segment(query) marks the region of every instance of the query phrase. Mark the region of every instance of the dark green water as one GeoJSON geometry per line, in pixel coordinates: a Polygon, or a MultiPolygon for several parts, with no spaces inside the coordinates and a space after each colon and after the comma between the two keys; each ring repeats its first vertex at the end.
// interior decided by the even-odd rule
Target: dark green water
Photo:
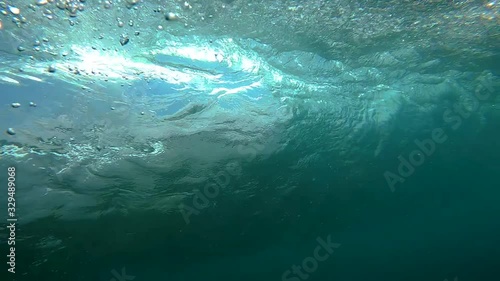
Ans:
{"type": "MultiPolygon", "coordinates": [[[[331,236],[332,241],[341,245],[310,274],[309,280],[453,280],[457,275],[459,280],[496,280],[500,250],[498,243],[499,224],[497,219],[499,211],[498,166],[498,121],[493,121],[481,131],[480,138],[468,138],[467,127],[471,121],[465,120],[463,130],[448,133],[449,140],[437,146],[435,151],[404,183],[396,185],[396,192],[391,192],[383,176],[384,170],[395,170],[395,155],[416,149],[413,144],[403,145],[394,140],[394,150],[387,151],[387,159],[366,162],[355,168],[364,172],[359,176],[353,174],[352,167],[335,167],[339,156],[327,151],[329,139],[322,136],[326,124],[319,122],[302,137],[289,136],[292,149],[279,152],[265,159],[257,159],[242,166],[242,176],[230,182],[231,188],[252,185],[259,189],[252,198],[235,198],[222,191],[216,206],[207,208],[187,225],[179,215],[137,211],[127,215],[104,215],[98,219],[65,222],[51,216],[18,228],[18,235],[25,237],[17,248],[19,272],[15,280],[111,280],[113,268],[120,272],[124,267],[128,276],[135,276],[135,280],[281,280],[283,272],[311,256],[318,245],[316,239],[331,236]],[[58,237],[67,247],[52,252],[32,248],[38,237],[58,237]],[[306,155],[315,155],[313,160],[300,170],[288,168],[306,155]],[[296,188],[278,198],[275,189],[291,186],[296,188]],[[37,266],[38,260],[46,260],[43,266],[37,266]],[[317,136],[313,144],[309,140],[311,135],[317,136]],[[33,273],[39,278],[30,279],[33,273]],[[29,274],[22,278],[23,271],[29,274]]],[[[25,177],[21,171],[17,177],[25,177]]]]}

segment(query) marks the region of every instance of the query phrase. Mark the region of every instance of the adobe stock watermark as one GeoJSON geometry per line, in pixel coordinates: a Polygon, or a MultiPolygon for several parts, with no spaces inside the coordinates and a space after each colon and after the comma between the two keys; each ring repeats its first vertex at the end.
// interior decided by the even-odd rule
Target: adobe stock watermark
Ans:
{"type": "Polygon", "coordinates": [[[335,249],[339,248],[342,245],[338,243],[333,243],[331,240],[331,235],[327,235],[326,241],[319,237],[315,240],[320,244],[313,250],[312,256],[307,257],[302,260],[301,265],[292,265],[290,269],[286,270],[282,275],[281,281],[295,281],[306,280],[311,276],[309,275],[313,273],[319,268],[319,263],[324,261],[328,259],[335,249]]]}
{"type": "Polygon", "coordinates": [[[114,269],[111,271],[111,273],[114,277],[109,280],[111,281],[131,281],[135,279],[135,276],[129,275],[127,275],[125,267],[122,267],[121,272],[121,274],[119,273],[114,269]]]}
{"type": "MultiPolygon", "coordinates": [[[[241,175],[242,171],[242,165],[238,162],[234,161],[229,163],[220,171],[214,175],[210,175],[210,181],[204,186],[203,190],[195,189],[193,191],[192,205],[185,204],[183,203],[179,204],[179,209],[186,224],[190,224],[190,217],[193,215],[199,215],[203,209],[208,208],[213,203],[212,201],[220,194],[221,190],[228,187],[232,178],[241,175]]],[[[262,143],[248,146],[240,145],[237,147],[239,155],[245,156],[249,156],[246,161],[250,162],[257,156],[258,152],[263,151],[265,147],[262,143]]]]}
{"type": "MultiPolygon", "coordinates": [[[[210,175],[210,180],[202,190],[196,189],[193,190],[192,204],[189,205],[184,203],[179,204],[179,210],[182,215],[185,222],[189,225],[191,216],[200,214],[202,210],[207,208],[212,205],[215,205],[214,199],[220,194],[221,190],[228,187],[232,178],[239,176],[242,172],[242,167],[241,162],[234,161],[229,163],[215,175],[210,175]]],[[[263,152],[269,143],[271,138],[263,137],[264,142],[260,143],[256,143],[249,145],[238,145],[237,148],[238,153],[245,162],[250,162],[255,159],[260,152],[263,152]]],[[[264,134],[271,137],[279,133],[277,129],[273,126],[271,130],[264,134]]]]}
{"type": "Polygon", "coordinates": [[[237,162],[232,162],[227,164],[224,169],[220,171],[216,174],[210,176],[210,180],[204,187],[202,191],[198,189],[193,190],[192,206],[183,203],[179,204],[179,209],[187,225],[190,223],[190,216],[200,214],[201,210],[205,209],[211,205],[211,200],[215,199],[220,193],[220,191],[228,186],[232,178],[241,174],[241,165],[237,162]]]}
{"type": "MultiPolygon", "coordinates": [[[[438,127],[433,129],[429,137],[423,140],[416,139],[414,142],[417,148],[410,152],[406,158],[401,155],[398,156],[399,164],[397,168],[397,173],[389,171],[385,171],[383,175],[392,193],[395,192],[395,187],[397,183],[404,183],[408,177],[414,174],[416,168],[422,165],[426,160],[429,157],[435,153],[438,144],[442,144],[448,140],[448,136],[442,127],[438,127]]],[[[478,110],[480,106],[480,102],[488,100],[492,96],[493,90],[492,83],[487,83],[482,78],[476,89],[474,94],[471,98],[472,104],[466,109],[463,104],[454,104],[453,109],[454,110],[448,109],[443,113],[443,121],[450,126],[453,131],[458,130],[461,126],[464,120],[465,120],[472,116],[472,113],[478,110]]]]}

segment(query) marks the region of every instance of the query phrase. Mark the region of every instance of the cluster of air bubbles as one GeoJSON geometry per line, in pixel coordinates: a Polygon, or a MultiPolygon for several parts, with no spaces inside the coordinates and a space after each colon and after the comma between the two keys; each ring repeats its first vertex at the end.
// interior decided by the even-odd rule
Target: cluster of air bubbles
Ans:
{"type": "Polygon", "coordinates": [[[20,10],[20,9],[14,6],[10,5],[9,5],[5,2],[4,1],[0,1],[0,13],[2,13],[4,15],[12,14],[13,15],[19,15],[21,11],[20,10]]]}
{"type": "MultiPolygon", "coordinates": [[[[85,0],[55,0],[57,1],[51,0],[36,0],[35,2],[37,6],[44,6],[50,3],[55,3],[55,6],[61,10],[63,10],[67,11],[69,16],[72,17],[76,17],[78,12],[83,11],[85,8],[84,4],[85,0]]],[[[47,18],[51,19],[53,18],[51,9],[46,9],[45,11],[44,9],[44,14],[47,18]]],[[[34,9],[34,5],[30,5],[31,8],[34,9]]]]}
{"type": "Polygon", "coordinates": [[[140,0],[126,0],[126,7],[129,9],[133,8],[136,9],[137,9],[137,8],[136,4],[140,2],[140,0]]]}
{"type": "Polygon", "coordinates": [[[103,5],[105,9],[111,9],[112,7],[112,1],[104,1],[103,5]]]}
{"type": "MultiPolygon", "coordinates": [[[[14,128],[7,128],[7,130],[5,132],[9,135],[13,136],[16,135],[16,132],[14,128]]],[[[15,109],[21,107],[21,103],[17,102],[13,102],[12,104],[11,102],[11,107],[15,109]]],[[[29,106],[32,107],[37,107],[37,104],[33,102],[29,102],[29,106]]]]}
{"type": "MultiPolygon", "coordinates": [[[[40,51],[42,46],[42,40],[45,43],[49,42],[48,38],[45,38],[45,37],[40,40],[39,39],[35,39],[33,42],[33,50],[36,51],[40,51]]],[[[27,49],[24,46],[20,45],[17,48],[18,51],[21,52],[25,51],[27,49]]]]}
{"type": "MultiPolygon", "coordinates": [[[[20,28],[21,24],[26,23],[27,19],[23,16],[21,14],[21,9],[12,5],[8,4],[4,1],[0,1],[0,13],[4,15],[12,15],[12,22],[16,24],[20,28]]],[[[0,29],[4,28],[3,27],[3,23],[1,21],[0,23],[0,29]]]]}
{"type": "Polygon", "coordinates": [[[86,8],[85,7],[81,0],[56,0],[56,5],[59,9],[68,11],[69,16],[73,17],[77,17],[77,12],[82,11],[86,8]]]}
{"type": "Polygon", "coordinates": [[[43,12],[43,14],[47,19],[52,20],[54,18],[53,13],[50,9],[44,9],[43,12]]]}
{"type": "MultiPolygon", "coordinates": [[[[124,21],[120,18],[117,18],[117,26],[119,27],[123,27],[125,25],[124,21]]],[[[128,25],[132,27],[133,25],[134,27],[134,22],[132,19],[128,21],[128,25]]]]}

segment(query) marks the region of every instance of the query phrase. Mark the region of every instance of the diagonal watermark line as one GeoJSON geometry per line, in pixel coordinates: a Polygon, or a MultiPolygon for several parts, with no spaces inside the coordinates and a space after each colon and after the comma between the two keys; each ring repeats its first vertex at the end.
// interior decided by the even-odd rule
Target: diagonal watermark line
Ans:
{"type": "Polygon", "coordinates": [[[312,256],[307,257],[303,259],[301,265],[292,265],[290,270],[289,269],[282,273],[281,280],[284,281],[294,281],[307,280],[313,272],[314,273],[319,267],[319,263],[327,260],[333,253],[335,248],[336,249],[342,245],[338,243],[333,243],[331,240],[331,235],[327,235],[326,240],[318,236],[316,240],[318,245],[314,250],[312,256]]]}
{"type": "Polygon", "coordinates": [[[404,183],[406,179],[413,175],[418,167],[424,164],[438,149],[439,145],[443,144],[450,138],[446,131],[457,131],[465,121],[478,112],[481,108],[482,103],[489,101],[495,94],[493,86],[494,78],[493,74],[484,72],[476,79],[477,83],[474,92],[467,96],[471,103],[455,103],[452,109],[447,109],[443,112],[442,117],[443,121],[447,126],[437,127],[432,130],[429,137],[422,140],[416,138],[413,142],[417,148],[410,152],[406,156],[398,155],[399,164],[395,172],[387,170],[382,174],[392,192],[396,192],[395,185],[404,183]],[[445,130],[448,126],[451,129],[445,130]]]}
{"type": "Polygon", "coordinates": [[[121,272],[121,276],[114,268],[111,272],[114,277],[115,278],[111,278],[110,281],[130,281],[135,279],[135,276],[129,275],[126,274],[126,268],[124,267],[122,267],[121,272]]]}

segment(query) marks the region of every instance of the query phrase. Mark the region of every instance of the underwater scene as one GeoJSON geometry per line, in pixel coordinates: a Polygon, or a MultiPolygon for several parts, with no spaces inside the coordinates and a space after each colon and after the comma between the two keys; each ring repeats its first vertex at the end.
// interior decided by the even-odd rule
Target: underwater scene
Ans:
{"type": "Polygon", "coordinates": [[[0,280],[19,281],[305,281],[500,281],[500,1],[492,0],[117,0],[0,0],[0,280]]]}

